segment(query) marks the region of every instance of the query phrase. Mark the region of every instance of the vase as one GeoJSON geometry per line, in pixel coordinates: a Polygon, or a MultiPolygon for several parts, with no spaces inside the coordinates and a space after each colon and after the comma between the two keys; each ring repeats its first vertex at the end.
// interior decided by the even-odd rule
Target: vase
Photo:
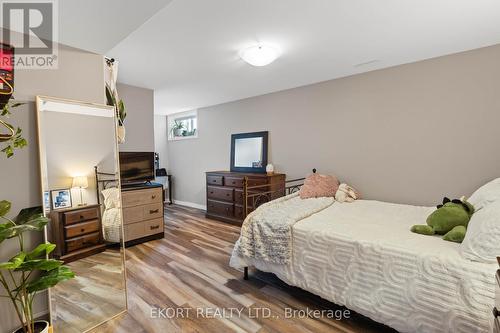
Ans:
{"type": "MultiPolygon", "coordinates": [[[[47,321],[43,321],[39,320],[41,321],[35,321],[35,329],[34,333],[48,333],[49,331],[49,324],[47,321]]],[[[24,332],[23,328],[20,328],[16,330],[12,333],[22,333],[24,332]]]]}
{"type": "Polygon", "coordinates": [[[274,167],[273,165],[269,163],[266,167],[266,171],[268,175],[272,175],[274,172],[274,167]]]}
{"type": "Polygon", "coordinates": [[[117,139],[119,144],[123,144],[125,142],[126,132],[125,126],[121,125],[119,125],[117,129],[117,139]]]}

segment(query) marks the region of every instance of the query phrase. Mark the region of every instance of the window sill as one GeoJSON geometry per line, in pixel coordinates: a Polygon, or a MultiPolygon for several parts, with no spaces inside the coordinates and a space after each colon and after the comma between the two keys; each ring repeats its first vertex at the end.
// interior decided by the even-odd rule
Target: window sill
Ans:
{"type": "Polygon", "coordinates": [[[192,135],[194,136],[184,136],[168,138],[168,141],[178,141],[190,139],[196,139],[199,137],[196,135],[192,135]]]}

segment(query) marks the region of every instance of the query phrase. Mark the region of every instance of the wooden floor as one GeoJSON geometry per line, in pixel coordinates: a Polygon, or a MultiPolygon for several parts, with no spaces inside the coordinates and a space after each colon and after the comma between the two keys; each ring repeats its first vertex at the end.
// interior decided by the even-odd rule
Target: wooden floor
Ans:
{"type": "Polygon", "coordinates": [[[51,291],[52,303],[52,313],[55,332],[74,333],[83,332],[101,323],[107,318],[123,311],[126,305],[122,258],[120,251],[115,249],[107,249],[106,251],[81,259],[72,262],[66,265],[75,272],[76,278],[57,284],[51,291]]]}
{"type": "Polygon", "coordinates": [[[242,272],[229,267],[228,263],[232,248],[239,235],[239,228],[224,223],[206,219],[202,211],[178,206],[166,206],[166,235],[164,239],[144,243],[127,249],[127,279],[129,311],[94,330],[94,332],[199,332],[207,333],[240,332],[285,332],[289,333],[318,332],[357,332],[361,333],[394,332],[390,329],[352,312],[350,319],[340,320],[324,318],[300,318],[284,319],[287,309],[346,310],[314,295],[286,285],[271,274],[250,271],[250,280],[246,281],[242,279],[242,272]],[[175,309],[184,310],[175,317],[169,319],[175,309]],[[232,308],[242,312],[241,316],[229,313],[232,308]],[[165,309],[159,319],[158,308],[165,309]],[[208,314],[217,317],[209,319],[208,314]]]}

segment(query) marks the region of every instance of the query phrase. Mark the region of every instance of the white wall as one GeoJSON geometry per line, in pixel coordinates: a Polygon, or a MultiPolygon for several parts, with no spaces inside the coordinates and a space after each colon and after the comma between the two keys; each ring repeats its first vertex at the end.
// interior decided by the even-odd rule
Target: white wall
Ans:
{"type": "Polygon", "coordinates": [[[168,134],[167,117],[163,115],[155,115],[154,120],[155,148],[155,152],[159,153],[160,163],[160,168],[167,168],[168,172],[168,149],[167,151],[168,143],[168,134]]]}
{"type": "Polygon", "coordinates": [[[269,130],[269,159],[275,166],[276,171],[285,173],[292,178],[304,176],[316,167],[319,172],[335,174],[358,189],[366,198],[422,205],[438,204],[444,196],[457,197],[470,195],[477,187],[492,179],[500,176],[500,163],[498,127],[500,123],[500,45],[490,47],[334,80],[210,107],[198,109],[198,139],[168,142],[169,168],[174,178],[174,199],[205,205],[205,172],[230,168],[230,134],[269,130]]]}

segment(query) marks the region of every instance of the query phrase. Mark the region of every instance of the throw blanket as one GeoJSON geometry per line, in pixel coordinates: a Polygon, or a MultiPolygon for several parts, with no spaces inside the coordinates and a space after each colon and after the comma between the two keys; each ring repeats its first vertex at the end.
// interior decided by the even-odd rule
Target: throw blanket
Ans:
{"type": "Polygon", "coordinates": [[[269,202],[262,205],[248,215],[243,223],[239,240],[236,242],[234,252],[244,257],[262,260],[272,263],[279,264],[287,264],[291,261],[292,251],[292,235],[291,228],[295,223],[316,213],[328,207],[333,204],[334,198],[330,197],[301,199],[298,192],[269,202]]]}

